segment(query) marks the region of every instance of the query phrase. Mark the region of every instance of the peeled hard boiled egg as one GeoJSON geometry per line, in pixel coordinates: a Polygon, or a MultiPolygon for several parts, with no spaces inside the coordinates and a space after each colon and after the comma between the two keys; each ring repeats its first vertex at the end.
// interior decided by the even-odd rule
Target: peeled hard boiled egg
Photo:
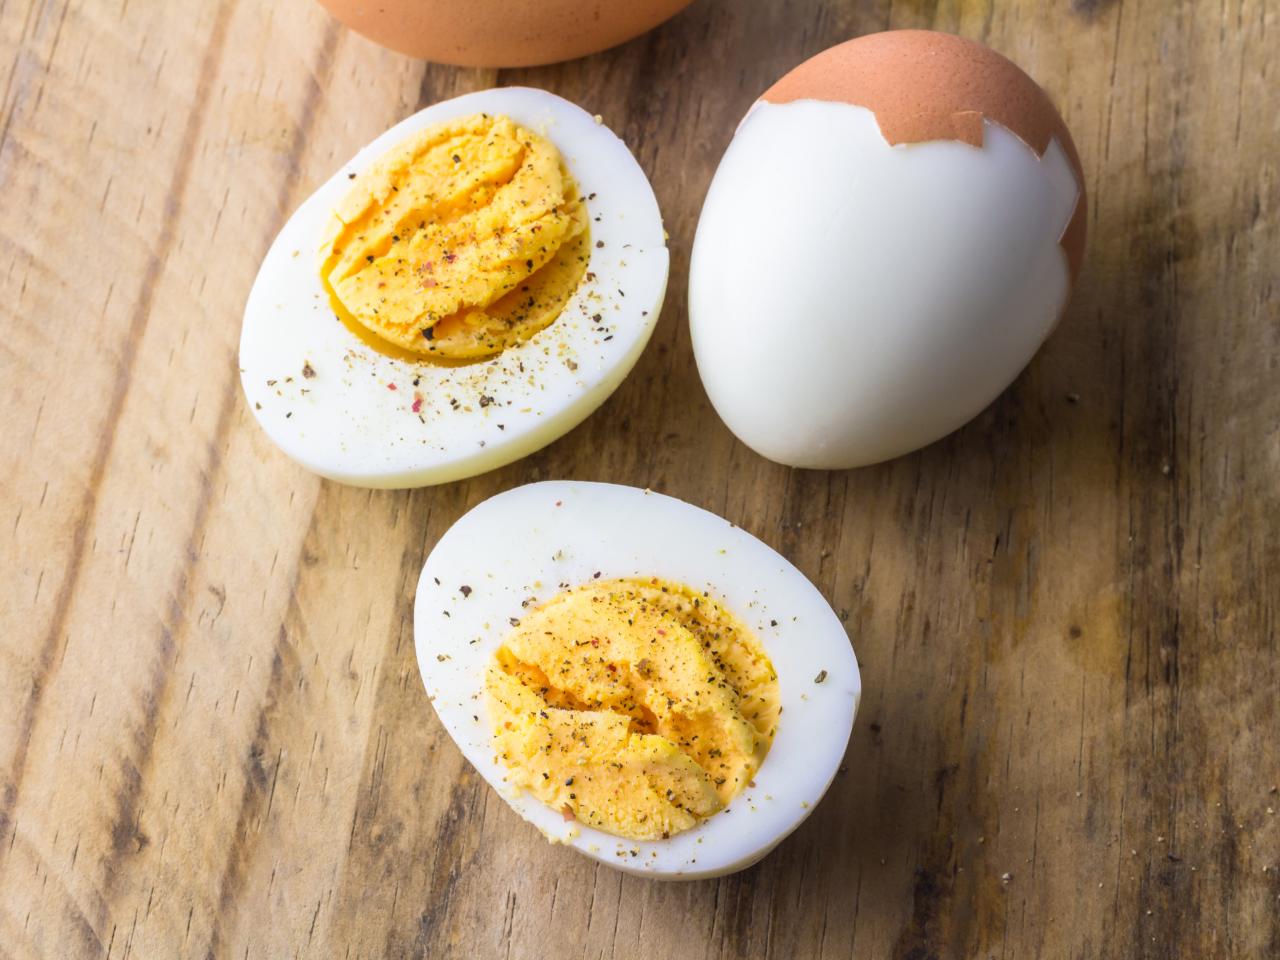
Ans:
{"type": "Polygon", "coordinates": [[[272,440],[289,456],[324,477],[371,487],[412,487],[455,480],[509,463],[562,436],[599,406],[630,371],[650,337],[664,298],[669,263],[661,217],[649,182],[624,143],[592,115],[558,97],[536,89],[506,88],[470,94],[426,108],[377,138],[334,174],[289,218],[262,264],[247,303],[240,348],[242,384],[254,415],[272,440]]]}
{"type": "Polygon", "coordinates": [[[656,26],[689,4],[688,0],[478,0],[321,0],[322,4],[348,26],[383,45],[412,56],[455,65],[481,67],[518,67],[549,63],[583,56],[624,42],[656,26]]]}
{"type": "Polygon", "coordinates": [[[951,35],[924,31],[895,31],[858,38],[825,51],[796,68],[763,94],[742,121],[715,175],[700,217],[691,258],[689,304],[692,341],[700,374],[715,409],[740,440],[771,460],[798,467],[837,469],[875,463],[914,450],[950,433],[980,412],[1013,380],[1060,319],[1080,266],[1085,236],[1085,181],[1071,136],[1045,93],[1021,69],[986,47],[951,35]]]}
{"type": "Polygon", "coordinates": [[[512,808],[549,838],[620,870],[672,880],[714,876],[744,868],[762,857],[802,822],[827,789],[843,758],[860,696],[859,670],[841,622],[811,583],[773,549],[723,519],[679,500],[631,487],[585,482],[548,482],[524,486],[491,498],[462,517],[431,550],[418,584],[414,639],[422,678],[438,716],[465,756],[512,808]]]}

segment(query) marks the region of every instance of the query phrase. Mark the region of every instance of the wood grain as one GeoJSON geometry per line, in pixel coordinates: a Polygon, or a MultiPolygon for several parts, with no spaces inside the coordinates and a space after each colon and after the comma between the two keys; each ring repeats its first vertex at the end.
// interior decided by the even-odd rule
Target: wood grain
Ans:
{"type": "Polygon", "coordinates": [[[661,29],[611,52],[551,68],[497,72],[424,67],[345,32],[307,0],[211,0],[178,8],[155,0],[10,0],[0,3],[0,391],[5,417],[0,454],[0,957],[898,957],[1277,957],[1280,948],[1280,291],[1276,290],[1280,229],[1280,10],[1262,0],[878,0],[701,0],[661,29]],[[688,345],[682,283],[701,198],[738,119],[757,94],[795,63],[837,41],[888,26],[945,28],[986,42],[1018,61],[1052,93],[1075,134],[1089,180],[1092,230],[1084,273],[1065,322],[1022,377],[974,423],[927,450],[879,467],[844,473],[793,472],[760,460],[728,435],[702,393],[688,345]],[[512,485],[557,476],[647,485],[720,512],[781,550],[843,611],[863,668],[866,697],[842,775],[810,821],[758,867],[722,880],[668,885],[622,876],[541,841],[464,763],[429,708],[414,662],[410,621],[413,583],[427,549],[466,508],[512,485]],[[290,210],[354,149],[421,104],[498,82],[542,85],[606,116],[651,175],[671,236],[673,286],[653,343],[621,390],[586,424],[533,458],[468,482],[409,493],[368,492],[320,482],[279,456],[246,414],[236,371],[240,310],[261,256],[290,210]]]}

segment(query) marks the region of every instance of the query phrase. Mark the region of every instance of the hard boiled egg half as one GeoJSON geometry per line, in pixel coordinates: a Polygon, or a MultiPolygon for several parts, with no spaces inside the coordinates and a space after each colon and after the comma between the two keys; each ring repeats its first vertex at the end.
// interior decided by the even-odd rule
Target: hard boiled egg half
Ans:
{"type": "Polygon", "coordinates": [[[842,623],[814,586],[774,550],[720,517],[665,495],[619,485],[546,481],[494,496],[462,517],[433,548],[420,577],[415,608],[415,642],[421,674],[436,713],[465,756],[512,808],[549,838],[617,869],[671,880],[714,876],[745,868],[763,856],[800,824],[827,790],[842,761],[861,693],[858,667],[842,623]]]}
{"type": "Polygon", "coordinates": [[[527,455],[566,433],[603,402],[631,369],[649,339],[664,298],[669,260],[662,223],[652,188],[627,147],[596,117],[550,93],[525,87],[476,92],[423,109],[375,139],[324,183],[285,224],[262,264],[246,305],[240,352],[242,384],[253,413],[271,439],[291,458],[324,477],[370,487],[410,487],[451,481],[491,469],[527,455]]]}

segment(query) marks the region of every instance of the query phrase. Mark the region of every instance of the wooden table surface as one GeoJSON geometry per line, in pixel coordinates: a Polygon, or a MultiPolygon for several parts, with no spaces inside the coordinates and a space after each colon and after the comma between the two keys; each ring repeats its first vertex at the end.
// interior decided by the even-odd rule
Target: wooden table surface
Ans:
{"type": "Polygon", "coordinates": [[[1260,0],[791,0],[701,0],[664,27],[615,51],[555,67],[501,72],[425,67],[347,33],[308,0],[6,0],[0,3],[0,402],[0,957],[647,957],[1280,957],[1280,239],[1280,6],[1260,0]],[[711,410],[694,369],[685,319],[684,282],[700,201],[736,123],[757,94],[790,67],[838,40],[888,27],[939,27],[984,40],[1017,61],[1050,90],[1075,134],[1089,182],[1091,231],[1086,266],[1065,322],[1018,381],[971,425],[926,450],[882,466],[843,473],[796,472],[763,461],[734,440],[711,410]],[[806,825],[756,868],[718,880],[671,885],[624,876],[541,840],[466,765],[432,713],[414,664],[411,595],[426,550],[467,508],[512,485],[561,476],[644,484],[722,513],[785,553],[844,615],[864,671],[865,696],[842,774],[806,825]],[[671,235],[672,284],[654,340],[626,384],[587,423],[536,456],[472,481],[410,492],[371,492],[318,481],[274,450],[245,408],[236,367],[241,310],[261,257],[289,211],[360,145],[418,107],[461,92],[510,82],[543,86],[600,113],[628,141],[652,179],[671,235]]]}

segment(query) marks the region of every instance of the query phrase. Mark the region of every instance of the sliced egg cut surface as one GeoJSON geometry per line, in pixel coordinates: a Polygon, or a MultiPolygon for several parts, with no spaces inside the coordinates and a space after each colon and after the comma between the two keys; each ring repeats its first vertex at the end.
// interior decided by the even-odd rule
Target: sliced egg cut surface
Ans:
{"type": "MultiPolygon", "coordinates": [[[[665,293],[669,261],[660,214],[649,182],[624,143],[586,111],[543,90],[503,87],[439,103],[404,120],[373,141],[322,185],[290,218],[265,257],[246,306],[240,354],[242,384],[254,415],[272,440],[298,463],[330,479],[370,487],[409,487],[448,482],[501,466],[543,447],[576,426],[610,395],[637,361],[655,325],[665,293]],[[333,217],[359,180],[400,144],[433,125],[484,115],[509,119],[553,143],[588,217],[583,242],[564,246],[590,256],[581,280],[551,323],[493,356],[470,363],[433,362],[387,342],[336,315],[334,299],[321,277],[321,244],[333,241],[333,217]]],[[[432,267],[445,266],[433,252],[432,267]]]]}
{"type": "MultiPolygon", "coordinates": [[[[512,808],[554,842],[565,843],[600,862],[629,872],[667,879],[690,879],[730,873],[756,862],[800,824],[825,793],[842,761],[862,689],[856,661],[841,621],[806,577],[768,546],[719,517],[676,499],[630,487],[588,482],[547,482],[521,487],[489,499],[462,517],[431,550],[419,582],[415,611],[415,643],[423,681],[439,718],[463,753],[512,808]],[[750,630],[774,679],[749,681],[759,700],[740,701],[744,716],[777,710],[771,744],[754,742],[759,765],[739,791],[725,790],[727,806],[712,799],[705,815],[666,838],[634,839],[614,833],[592,827],[563,807],[578,783],[573,768],[537,767],[516,776],[494,733],[495,720],[520,723],[515,713],[494,714],[486,684],[498,655],[524,622],[571,594],[616,589],[623,582],[689,587],[691,597],[704,596],[750,630]],[[547,804],[517,784],[555,769],[564,779],[546,790],[547,804]]],[[[548,711],[547,697],[557,706],[596,709],[616,692],[603,661],[601,671],[580,681],[571,705],[554,689],[532,712],[548,711]]],[[[657,744],[630,744],[652,750],[656,782],[701,789],[683,772],[688,760],[657,744]]],[[[717,705],[701,721],[720,725],[722,738],[743,737],[742,758],[752,746],[717,705]]],[[[612,783],[617,812],[646,784],[612,783]]],[[[647,676],[669,668],[660,661],[642,665],[631,652],[624,665],[647,676]]],[[[583,744],[593,750],[606,750],[608,743],[594,736],[583,744]]],[[[578,642],[590,648],[591,628],[585,622],[578,642]]],[[[607,723],[612,715],[603,712],[585,719],[607,723]]],[[[740,677],[749,672],[730,665],[725,670],[740,677]]],[[[528,637],[517,649],[530,658],[528,637]]],[[[619,707],[643,714],[642,704],[619,707]]],[[[734,752],[717,744],[717,754],[734,752]]]]}
{"type": "Polygon", "coordinates": [[[485,687],[497,752],[510,771],[508,783],[525,788],[555,810],[611,834],[637,840],[667,839],[719,811],[752,780],[776,732],[780,704],[775,670],[752,631],[704,591],[654,577],[604,580],[594,579],[533,606],[510,631],[487,671],[485,687]]]}

